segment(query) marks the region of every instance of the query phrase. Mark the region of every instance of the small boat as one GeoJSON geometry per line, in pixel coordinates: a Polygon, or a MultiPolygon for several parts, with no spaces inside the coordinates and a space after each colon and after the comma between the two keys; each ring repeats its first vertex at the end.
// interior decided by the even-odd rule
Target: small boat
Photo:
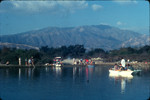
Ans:
{"type": "Polygon", "coordinates": [[[112,78],[117,78],[121,79],[119,78],[124,79],[133,79],[133,75],[127,74],[123,75],[125,74],[121,75],[109,73],[109,77],[112,78]]]}
{"type": "Polygon", "coordinates": [[[53,60],[53,65],[57,67],[63,66],[62,65],[62,58],[60,57],[55,57],[53,60]]]}
{"type": "Polygon", "coordinates": [[[136,75],[139,74],[137,75],[141,74],[141,71],[143,70],[133,70],[133,71],[132,75],[136,75]]]}
{"type": "Polygon", "coordinates": [[[129,70],[117,70],[111,69],[110,68],[109,73],[117,75],[130,75],[134,72],[133,71],[129,70]]]}
{"type": "Polygon", "coordinates": [[[123,70],[115,70],[112,68],[113,69],[109,69],[109,73],[111,73],[113,75],[119,75],[126,76],[134,74],[137,74],[141,72],[141,70],[129,70],[131,69],[123,70]]]}
{"type": "Polygon", "coordinates": [[[93,65],[89,65],[91,64],[87,65],[89,68],[96,67],[93,65]]]}

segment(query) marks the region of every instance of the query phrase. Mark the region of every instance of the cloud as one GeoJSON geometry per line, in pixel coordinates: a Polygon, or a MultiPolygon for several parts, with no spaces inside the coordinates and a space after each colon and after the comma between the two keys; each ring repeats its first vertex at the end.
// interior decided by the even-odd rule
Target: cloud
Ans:
{"type": "Polygon", "coordinates": [[[101,5],[93,4],[92,7],[93,10],[96,11],[101,9],[103,7],[101,5]]]}
{"type": "Polygon", "coordinates": [[[115,23],[119,26],[126,26],[127,24],[127,23],[119,21],[118,21],[115,23]]]}
{"type": "Polygon", "coordinates": [[[119,26],[123,24],[122,22],[118,21],[116,24],[119,26]]]}
{"type": "Polygon", "coordinates": [[[103,22],[101,23],[99,24],[101,25],[111,25],[111,24],[103,22]]]}
{"type": "Polygon", "coordinates": [[[88,3],[85,1],[57,1],[57,2],[62,9],[66,11],[72,12],[72,13],[76,11],[77,10],[79,10],[84,9],[88,7],[88,3]]]}
{"type": "Polygon", "coordinates": [[[15,11],[27,12],[31,13],[35,12],[34,13],[38,12],[49,11],[49,13],[55,13],[53,12],[58,13],[56,12],[60,13],[60,11],[66,12],[64,11],[75,12],[76,10],[85,9],[87,6],[88,8],[88,3],[85,1],[6,1],[1,3],[2,7],[1,5],[0,10],[1,8],[0,12],[4,12],[15,11]]]}
{"type": "Polygon", "coordinates": [[[71,8],[76,9],[82,9],[87,7],[88,5],[88,3],[84,1],[57,1],[58,4],[66,8],[68,8],[73,9],[71,8]]]}
{"type": "Polygon", "coordinates": [[[17,11],[24,12],[38,12],[42,11],[46,9],[51,9],[55,8],[56,4],[53,2],[43,1],[45,2],[41,1],[5,1],[4,3],[3,1],[0,8],[2,8],[0,9],[6,12],[13,12],[11,11],[19,12],[17,11]]]}
{"type": "Polygon", "coordinates": [[[14,8],[14,10],[18,10],[32,12],[36,12],[41,11],[47,9],[54,9],[56,7],[56,3],[52,2],[44,1],[45,2],[41,1],[37,2],[33,1],[30,1],[26,2],[28,1],[24,1],[18,2],[20,1],[16,2],[18,1],[14,2],[12,2],[12,4],[14,8]]]}
{"type": "MultiPolygon", "coordinates": [[[[136,0],[111,0],[119,4],[137,4],[139,2],[136,0]]],[[[145,0],[143,0],[143,1],[144,1],[145,0]]]]}

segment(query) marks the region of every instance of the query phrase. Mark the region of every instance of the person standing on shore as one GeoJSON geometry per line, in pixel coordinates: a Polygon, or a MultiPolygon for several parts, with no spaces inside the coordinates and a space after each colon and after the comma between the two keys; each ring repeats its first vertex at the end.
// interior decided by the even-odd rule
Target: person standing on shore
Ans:
{"type": "Polygon", "coordinates": [[[31,59],[32,66],[34,66],[34,60],[32,56],[31,59]]]}
{"type": "Polygon", "coordinates": [[[29,57],[28,62],[29,67],[31,64],[31,59],[29,57]]]}
{"type": "Polygon", "coordinates": [[[21,57],[19,57],[19,66],[21,66],[21,57]]]}
{"type": "Polygon", "coordinates": [[[7,60],[6,65],[9,65],[9,61],[8,62],[7,60]]]}
{"type": "Polygon", "coordinates": [[[28,65],[28,61],[26,57],[25,59],[25,65],[27,66],[28,65]]]}
{"type": "Polygon", "coordinates": [[[122,56],[121,64],[125,69],[125,60],[122,56]]]}

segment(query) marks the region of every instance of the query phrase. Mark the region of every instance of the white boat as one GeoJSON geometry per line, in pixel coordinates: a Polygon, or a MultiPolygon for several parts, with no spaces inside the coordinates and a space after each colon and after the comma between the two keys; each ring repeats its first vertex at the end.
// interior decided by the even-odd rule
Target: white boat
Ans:
{"type": "Polygon", "coordinates": [[[57,67],[63,66],[62,65],[62,58],[60,57],[55,57],[53,60],[54,63],[52,64],[57,67]]]}
{"type": "Polygon", "coordinates": [[[109,70],[109,72],[111,75],[115,75],[128,76],[133,74],[137,74],[141,72],[141,70],[128,70],[130,69],[126,70],[114,70],[113,68],[109,70]]]}
{"type": "Polygon", "coordinates": [[[133,75],[131,74],[135,71],[127,70],[120,70],[122,71],[118,70],[111,69],[110,68],[109,73],[111,73],[111,75],[120,75],[124,76],[129,75],[133,75]]]}
{"type": "Polygon", "coordinates": [[[123,78],[132,79],[133,77],[133,75],[131,74],[119,74],[109,73],[109,77],[113,77],[114,78],[118,77],[121,78],[119,77],[123,78]]]}

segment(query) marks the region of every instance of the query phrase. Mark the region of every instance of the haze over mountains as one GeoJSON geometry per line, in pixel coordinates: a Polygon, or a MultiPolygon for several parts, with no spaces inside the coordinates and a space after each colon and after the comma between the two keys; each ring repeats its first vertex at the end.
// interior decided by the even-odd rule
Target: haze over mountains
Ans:
{"type": "Polygon", "coordinates": [[[131,46],[131,47],[148,45],[149,43],[149,36],[144,34],[139,34],[139,33],[127,30],[122,30],[118,28],[106,25],[92,25],[88,26],[70,27],[61,28],[59,27],[50,27],[38,30],[35,30],[27,32],[16,34],[10,35],[6,35],[0,36],[0,42],[3,43],[13,43],[17,44],[28,45],[38,47],[45,46],[54,47],[58,47],[66,45],[66,46],[70,45],[81,44],[85,46],[87,48],[101,48],[106,50],[117,49],[115,48],[126,47],[131,46]]]}

